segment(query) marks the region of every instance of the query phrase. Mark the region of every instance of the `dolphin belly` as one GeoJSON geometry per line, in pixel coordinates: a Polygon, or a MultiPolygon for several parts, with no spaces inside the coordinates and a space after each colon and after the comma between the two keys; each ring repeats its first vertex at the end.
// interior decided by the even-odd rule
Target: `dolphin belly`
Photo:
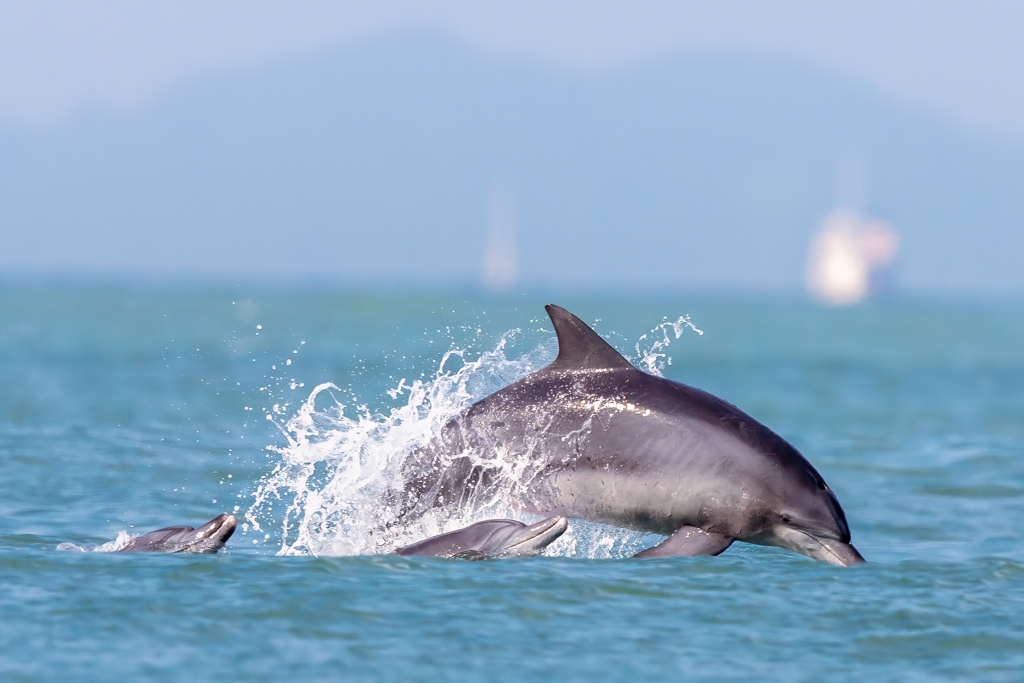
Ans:
{"type": "Polygon", "coordinates": [[[759,478],[737,470],[733,463],[758,456],[746,444],[704,423],[684,417],[667,419],[644,408],[630,410],[606,409],[592,420],[593,427],[580,436],[576,456],[566,460],[560,434],[545,441],[532,457],[546,459],[547,466],[525,498],[528,509],[539,514],[558,514],[666,536],[685,525],[707,528],[739,538],[762,532],[757,508],[766,491],[759,478]]]}

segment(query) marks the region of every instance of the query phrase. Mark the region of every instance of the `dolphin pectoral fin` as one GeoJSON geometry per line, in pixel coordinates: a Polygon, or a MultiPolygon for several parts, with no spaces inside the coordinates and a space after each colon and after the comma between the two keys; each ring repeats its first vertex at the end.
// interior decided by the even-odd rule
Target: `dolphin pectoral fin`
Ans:
{"type": "Polygon", "coordinates": [[[671,535],[659,544],[635,554],[635,558],[642,558],[680,556],[718,555],[728,548],[734,540],[733,538],[691,526],[684,525],[680,527],[671,535]]]}

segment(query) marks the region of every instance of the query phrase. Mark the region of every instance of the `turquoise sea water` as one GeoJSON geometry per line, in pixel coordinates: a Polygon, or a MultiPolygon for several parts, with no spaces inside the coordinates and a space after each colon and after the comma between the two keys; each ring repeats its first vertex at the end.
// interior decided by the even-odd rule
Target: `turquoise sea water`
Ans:
{"type": "Polygon", "coordinates": [[[496,299],[450,294],[363,294],[297,291],[0,286],[0,680],[622,680],[627,678],[713,680],[1019,680],[1024,660],[1024,308],[1017,304],[882,303],[848,310],[824,310],[799,301],[718,299],[697,296],[567,297],[558,299],[637,360],[665,333],[651,330],[686,313],[703,333],[669,331],[667,375],[732,400],[794,443],[826,477],[846,510],[855,543],[870,562],[850,569],[825,565],[787,551],[736,544],[719,558],[632,560],[622,556],[653,538],[582,524],[551,549],[554,556],[480,563],[375,555],[360,523],[374,511],[359,482],[387,472],[386,461],[442,415],[553,357],[553,338],[538,296],[496,299]],[[245,525],[216,556],[144,555],[81,552],[108,541],[171,524],[197,524],[236,507],[245,525]],[[334,383],[303,409],[315,386],[334,383]]]}

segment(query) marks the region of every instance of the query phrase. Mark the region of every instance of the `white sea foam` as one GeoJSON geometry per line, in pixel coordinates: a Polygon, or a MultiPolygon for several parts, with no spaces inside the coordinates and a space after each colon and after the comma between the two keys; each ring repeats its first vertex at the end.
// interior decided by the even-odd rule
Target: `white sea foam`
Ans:
{"type": "Polygon", "coordinates": [[[115,540],[101,544],[80,546],[76,544],[68,542],[58,544],[56,549],[60,551],[95,552],[115,552],[125,547],[135,537],[131,535],[126,531],[121,530],[115,540]]]}
{"type": "MultiPolygon", "coordinates": [[[[531,351],[514,358],[506,353],[519,330],[506,333],[495,348],[472,360],[464,349],[454,348],[445,353],[432,377],[410,381],[403,378],[387,394],[399,404],[386,413],[372,412],[355,402],[341,402],[342,391],[331,382],[318,385],[290,419],[280,420],[278,411],[267,410],[267,417],[280,427],[285,444],[267,447],[277,458],[275,468],[260,480],[253,494],[254,501],[245,515],[243,532],[257,543],[276,537],[278,555],[347,555],[388,553],[400,546],[485,519],[508,517],[529,523],[538,519],[513,507],[509,493],[520,479],[527,460],[510,453],[486,453],[488,469],[499,471],[498,483],[460,506],[437,507],[405,524],[386,525],[396,512],[388,508],[386,491],[401,488],[402,465],[467,406],[552,361],[557,349],[553,334],[531,351]]],[[[646,535],[573,519],[568,530],[545,554],[585,557],[619,557],[635,552],[651,541],[646,535]]],[[[677,339],[687,327],[699,332],[687,318],[664,322],[652,330],[653,344],[645,334],[636,345],[639,366],[658,375],[668,360],[666,350],[673,334],[677,339]]]]}

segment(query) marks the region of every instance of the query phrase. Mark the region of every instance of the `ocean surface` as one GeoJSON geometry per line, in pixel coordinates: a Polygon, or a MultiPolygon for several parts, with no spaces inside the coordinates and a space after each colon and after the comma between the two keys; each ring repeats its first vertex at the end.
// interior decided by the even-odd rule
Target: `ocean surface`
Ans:
{"type": "MultiPolygon", "coordinates": [[[[1024,656],[1024,304],[885,301],[849,309],[822,309],[801,300],[676,296],[564,296],[555,301],[579,315],[642,367],[710,391],[738,405],[792,442],[816,466],[839,496],[866,564],[850,568],[826,565],[791,552],[736,543],[720,557],[633,560],[628,555],[660,538],[577,522],[543,557],[478,562],[396,557],[369,534],[380,504],[372,493],[411,449],[456,410],[553,359],[556,348],[540,295],[496,298],[454,293],[394,292],[378,295],[343,291],[6,284],[0,295],[0,681],[26,681],[647,680],[1021,680],[1024,656]],[[217,556],[105,553],[132,535],[173,524],[199,525],[223,511],[238,515],[241,527],[217,556]]],[[[426,519],[407,538],[516,512],[497,499],[480,508],[426,519]]]]}

